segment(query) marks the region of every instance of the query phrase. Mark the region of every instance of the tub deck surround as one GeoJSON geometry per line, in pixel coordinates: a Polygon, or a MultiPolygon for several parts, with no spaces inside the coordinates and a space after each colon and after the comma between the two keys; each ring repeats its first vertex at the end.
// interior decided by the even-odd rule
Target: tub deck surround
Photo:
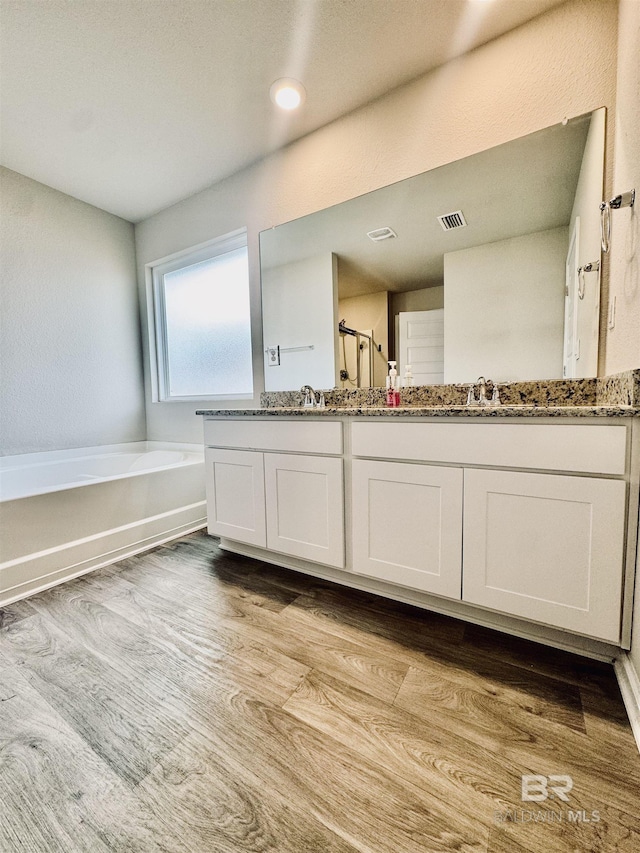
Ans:
{"type": "Polygon", "coordinates": [[[204,526],[205,521],[204,460],[201,446],[154,442],[137,442],[124,444],[19,455],[0,458],[0,606],[38,591],[204,526]]]}
{"type": "Polygon", "coordinates": [[[145,442],[140,445],[132,444],[99,448],[85,448],[80,451],[47,452],[5,457],[0,461],[0,500],[4,502],[11,500],[62,491],[66,489],[88,486],[94,483],[146,475],[151,472],[202,463],[202,450],[196,445],[182,449],[174,449],[168,445],[156,442],[145,442]]]}

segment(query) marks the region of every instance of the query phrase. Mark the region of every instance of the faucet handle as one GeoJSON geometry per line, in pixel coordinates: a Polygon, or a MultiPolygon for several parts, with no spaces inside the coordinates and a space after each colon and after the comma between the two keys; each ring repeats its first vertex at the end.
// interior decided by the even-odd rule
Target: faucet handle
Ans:
{"type": "Polygon", "coordinates": [[[475,388],[473,383],[469,385],[467,400],[467,406],[477,406],[479,401],[475,399],[475,388]]]}
{"type": "Polygon", "coordinates": [[[501,404],[499,393],[498,383],[494,382],[493,384],[493,388],[491,400],[491,405],[496,406],[500,406],[501,404]]]}

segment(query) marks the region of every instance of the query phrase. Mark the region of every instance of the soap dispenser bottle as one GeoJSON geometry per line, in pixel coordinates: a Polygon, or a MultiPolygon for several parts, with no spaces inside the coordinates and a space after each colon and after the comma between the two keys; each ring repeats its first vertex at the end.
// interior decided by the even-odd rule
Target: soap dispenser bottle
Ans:
{"type": "Polygon", "coordinates": [[[398,377],[396,367],[396,361],[388,361],[389,371],[386,381],[386,405],[389,407],[398,407],[400,403],[400,395],[398,387],[398,377]]]}

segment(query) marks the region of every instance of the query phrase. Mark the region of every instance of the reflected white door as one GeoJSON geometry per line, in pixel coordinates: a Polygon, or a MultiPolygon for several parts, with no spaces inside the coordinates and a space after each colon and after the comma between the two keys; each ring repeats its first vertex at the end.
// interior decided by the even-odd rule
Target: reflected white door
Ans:
{"type": "Polygon", "coordinates": [[[444,309],[434,309],[429,311],[402,312],[398,313],[398,331],[399,335],[398,356],[398,373],[402,378],[406,363],[411,365],[415,385],[432,384],[442,384],[444,380],[444,309]]]}

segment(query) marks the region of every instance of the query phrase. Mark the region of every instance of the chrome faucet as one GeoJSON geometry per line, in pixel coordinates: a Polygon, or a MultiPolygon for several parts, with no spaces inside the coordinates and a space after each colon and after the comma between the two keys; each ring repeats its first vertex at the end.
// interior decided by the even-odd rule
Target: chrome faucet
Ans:
{"type": "Polygon", "coordinates": [[[309,385],[304,385],[301,389],[301,391],[304,395],[303,407],[308,408],[316,407],[317,404],[316,393],[313,388],[309,385]]]}
{"type": "Polygon", "coordinates": [[[467,397],[467,406],[497,406],[501,405],[499,394],[498,385],[492,380],[487,380],[484,376],[480,376],[475,384],[470,384],[467,397]],[[492,388],[492,394],[491,399],[487,399],[487,387],[489,384],[492,388]],[[475,398],[475,386],[478,385],[478,399],[475,398]]]}
{"type": "Polygon", "coordinates": [[[478,405],[482,406],[486,406],[489,402],[486,396],[486,386],[487,382],[484,376],[480,376],[477,381],[477,384],[479,388],[478,405]]]}

